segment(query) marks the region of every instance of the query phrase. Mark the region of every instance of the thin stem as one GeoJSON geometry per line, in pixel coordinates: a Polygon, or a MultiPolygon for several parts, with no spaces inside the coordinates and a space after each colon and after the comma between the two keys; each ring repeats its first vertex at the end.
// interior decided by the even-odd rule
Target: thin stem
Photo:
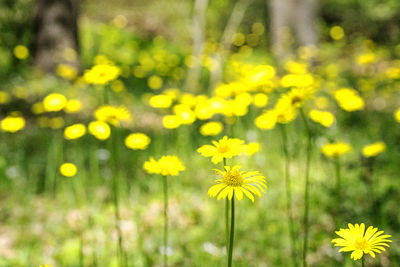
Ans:
{"type": "Polygon", "coordinates": [[[361,258],[362,267],[365,267],[364,257],[361,258]]]}
{"type": "Polygon", "coordinates": [[[119,172],[119,157],[117,145],[117,131],[116,129],[112,132],[111,141],[108,143],[111,145],[110,149],[112,153],[113,167],[112,183],[113,195],[114,212],[116,227],[118,238],[118,247],[120,262],[120,266],[127,266],[127,259],[124,251],[123,244],[122,232],[120,226],[120,221],[121,221],[119,209],[119,188],[118,184],[119,172]]]}
{"type": "Polygon", "coordinates": [[[303,267],[307,266],[308,239],[309,229],[309,175],[311,158],[312,144],[312,136],[311,131],[306,118],[304,111],[300,108],[301,115],[307,134],[306,162],[305,174],[304,205],[305,205],[303,219],[304,230],[303,249],[302,262],[303,260],[303,267]]]}
{"type": "Polygon", "coordinates": [[[163,255],[163,266],[166,267],[167,265],[167,255],[168,235],[168,192],[167,177],[165,176],[163,176],[163,181],[164,201],[164,227],[163,244],[164,248],[163,255]]]}
{"type": "MultiPolygon", "coordinates": [[[[230,213],[229,215],[230,207],[230,202],[228,198],[226,198],[225,205],[225,223],[226,241],[226,251],[230,250],[229,249],[229,238],[230,224],[229,219],[230,221],[230,213]]],[[[223,170],[226,165],[226,158],[223,158],[223,165],[224,163],[223,170]]]]}
{"type": "Polygon", "coordinates": [[[289,228],[291,251],[293,263],[294,266],[297,266],[297,262],[296,247],[297,249],[296,241],[296,237],[294,227],[293,215],[292,210],[292,194],[291,190],[290,167],[290,157],[288,149],[287,134],[285,125],[281,124],[280,125],[282,140],[282,148],[284,155],[285,159],[284,174],[285,179],[286,201],[286,207],[288,223],[289,228]]]}
{"type": "Polygon", "coordinates": [[[228,267],[231,267],[232,265],[233,248],[234,242],[234,233],[235,215],[235,205],[234,201],[235,195],[234,192],[231,201],[231,218],[230,237],[229,245],[228,262],[228,267]]]}
{"type": "Polygon", "coordinates": [[[335,169],[336,183],[336,191],[338,204],[341,203],[341,168],[340,161],[339,157],[335,157],[335,162],[334,160],[335,165],[335,169]]]}

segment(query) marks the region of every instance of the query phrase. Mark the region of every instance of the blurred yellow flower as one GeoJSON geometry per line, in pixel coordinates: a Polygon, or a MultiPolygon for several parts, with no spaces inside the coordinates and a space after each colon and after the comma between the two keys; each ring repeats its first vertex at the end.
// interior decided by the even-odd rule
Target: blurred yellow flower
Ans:
{"type": "Polygon", "coordinates": [[[315,122],[319,123],[324,126],[327,127],[329,127],[334,123],[335,119],[334,115],[331,113],[327,111],[322,111],[314,109],[312,109],[309,113],[309,117],[315,122]]]}
{"type": "Polygon", "coordinates": [[[266,94],[260,93],[258,93],[253,96],[253,102],[256,107],[265,107],[268,103],[268,96],[266,94]]]}
{"type": "Polygon", "coordinates": [[[247,156],[251,156],[260,151],[260,143],[254,142],[250,143],[249,143],[245,145],[244,146],[244,152],[247,156]]]}
{"type": "Polygon", "coordinates": [[[339,40],[343,38],[344,36],[344,31],[342,27],[338,26],[334,26],[330,29],[329,33],[332,38],[332,39],[337,40],[339,40]]]}
{"type": "Polygon", "coordinates": [[[284,76],[283,76],[280,82],[283,87],[299,87],[297,88],[305,87],[309,87],[313,85],[314,83],[314,77],[309,74],[288,74],[284,76]]]}
{"type": "Polygon", "coordinates": [[[0,104],[6,104],[10,101],[10,97],[9,93],[2,91],[0,91],[0,104]]]}
{"type": "Polygon", "coordinates": [[[374,157],[381,153],[382,152],[386,149],[386,146],[384,142],[377,142],[372,144],[364,146],[362,150],[362,154],[366,157],[374,157]]]}
{"type": "Polygon", "coordinates": [[[155,108],[169,108],[172,104],[172,99],[170,96],[162,94],[157,95],[153,96],[149,99],[149,105],[155,108]]]}
{"type": "Polygon", "coordinates": [[[44,98],[43,103],[43,104],[45,111],[50,112],[54,112],[62,110],[66,105],[67,103],[67,99],[64,95],[57,93],[51,93],[44,98]]]}
{"type": "Polygon", "coordinates": [[[396,110],[394,114],[395,120],[396,118],[396,121],[400,123],[400,108],[396,110]]]}
{"type": "Polygon", "coordinates": [[[221,122],[217,122],[213,121],[212,122],[208,122],[204,124],[200,127],[200,133],[204,136],[213,136],[217,135],[221,133],[223,129],[223,125],[221,122]]]}
{"type": "Polygon", "coordinates": [[[72,177],[76,175],[77,171],[77,167],[72,163],[64,163],[60,166],[59,170],[62,175],[66,177],[72,177]]]}
{"type": "Polygon", "coordinates": [[[373,63],[376,61],[376,57],[374,53],[372,52],[367,52],[358,56],[356,60],[358,64],[363,65],[365,65],[373,63]]]}
{"type": "Polygon", "coordinates": [[[82,102],[80,100],[74,99],[72,99],[68,101],[64,109],[66,113],[74,113],[79,112],[82,108],[82,102]]]}
{"type": "Polygon", "coordinates": [[[141,133],[131,133],[133,134],[129,134],[125,139],[125,145],[129,148],[135,150],[143,150],[147,148],[150,142],[150,138],[145,134],[141,133]]]}
{"type": "Polygon", "coordinates": [[[26,46],[20,45],[16,45],[18,46],[14,47],[13,54],[14,52],[15,57],[21,60],[22,60],[26,59],[29,55],[29,51],[26,46]]]}
{"type": "Polygon", "coordinates": [[[183,104],[179,104],[174,106],[173,110],[175,114],[179,119],[181,124],[185,125],[189,125],[195,122],[196,118],[196,117],[195,113],[191,110],[189,106],[183,104]]]}
{"type": "Polygon", "coordinates": [[[104,140],[108,139],[111,133],[111,131],[110,126],[106,123],[102,121],[94,121],[90,122],[88,127],[89,133],[96,137],[96,138],[100,140],[104,140]]]}
{"type": "Polygon", "coordinates": [[[241,200],[244,194],[248,198],[253,202],[255,201],[253,194],[261,197],[261,192],[264,192],[267,187],[265,177],[257,171],[245,172],[247,171],[240,171],[241,166],[236,165],[231,168],[230,166],[225,166],[223,171],[216,169],[214,170],[218,176],[221,176],[215,180],[216,184],[211,187],[208,191],[208,195],[211,197],[217,197],[218,200],[227,198],[231,200],[233,196],[236,196],[237,200],[241,200]]]}
{"type": "Polygon", "coordinates": [[[258,116],[255,120],[255,124],[257,128],[265,130],[269,130],[274,128],[277,122],[277,115],[275,111],[273,110],[269,110],[258,116]]]}
{"type": "Polygon", "coordinates": [[[311,98],[313,95],[315,91],[315,89],[311,87],[304,87],[300,88],[292,88],[287,94],[280,98],[288,97],[291,101],[291,105],[295,107],[300,107],[303,103],[305,101],[311,98]]]}
{"type": "Polygon", "coordinates": [[[375,258],[375,253],[381,253],[381,251],[385,251],[385,247],[389,247],[390,245],[386,243],[393,242],[389,239],[392,235],[382,235],[385,231],[378,231],[378,228],[374,228],[373,226],[369,226],[365,231],[365,224],[363,223],[354,225],[349,223],[347,229],[341,229],[335,232],[340,238],[333,239],[332,242],[337,246],[342,247],[338,252],[352,252],[350,256],[354,261],[362,258],[364,254],[368,254],[374,258],[375,258]]]}
{"type": "Polygon", "coordinates": [[[177,128],[181,125],[181,121],[179,117],[175,115],[167,115],[163,117],[162,122],[163,126],[168,129],[173,129],[177,128]]]}
{"type": "Polygon", "coordinates": [[[76,69],[72,66],[67,64],[59,64],[56,69],[56,74],[63,78],[67,79],[68,80],[72,80],[76,78],[78,73],[76,69]]]}
{"type": "Polygon", "coordinates": [[[341,142],[336,142],[338,143],[333,143],[324,145],[322,148],[322,152],[325,156],[330,157],[337,157],[341,156],[350,152],[351,148],[352,147],[348,144],[341,142]]]}
{"type": "Polygon", "coordinates": [[[8,132],[14,133],[24,128],[25,126],[25,119],[21,116],[18,115],[16,116],[11,115],[6,117],[1,121],[0,126],[3,131],[8,132]]]}
{"type": "Polygon", "coordinates": [[[132,120],[132,115],[128,109],[122,106],[102,105],[104,106],[102,106],[95,110],[94,115],[97,120],[106,122],[111,124],[115,126],[120,126],[121,122],[130,123],[132,120]]]}
{"type": "Polygon", "coordinates": [[[177,156],[169,155],[165,156],[163,156],[157,161],[152,157],[150,157],[149,161],[146,161],[143,166],[144,169],[149,173],[162,174],[160,175],[166,176],[168,175],[173,176],[177,176],[180,172],[185,170],[185,166],[183,164],[177,156]]]}
{"type": "Polygon", "coordinates": [[[111,81],[116,79],[119,75],[121,70],[117,67],[110,64],[106,64],[102,63],[104,64],[99,64],[92,67],[92,69],[86,71],[84,75],[84,79],[87,83],[92,84],[102,84],[102,85],[106,84],[111,81]]]}
{"type": "Polygon", "coordinates": [[[84,124],[79,123],[77,124],[76,124],[66,127],[64,131],[64,138],[68,140],[72,140],[77,139],[85,135],[86,133],[86,128],[84,124]]]}
{"type": "Polygon", "coordinates": [[[43,113],[45,112],[44,107],[42,102],[37,102],[32,105],[31,110],[34,114],[38,115],[43,113]]]}
{"type": "Polygon", "coordinates": [[[306,98],[291,98],[294,96],[288,96],[287,94],[283,94],[278,100],[274,107],[273,112],[277,118],[276,119],[277,123],[285,124],[289,123],[295,119],[297,115],[297,111],[296,107],[306,100],[306,98]]]}
{"type": "Polygon", "coordinates": [[[360,110],[364,108],[364,103],[363,99],[359,96],[358,92],[352,89],[347,88],[344,88],[337,90],[334,92],[334,96],[339,106],[344,110],[350,112],[360,110]]]}
{"type": "Polygon", "coordinates": [[[60,129],[65,126],[65,122],[63,118],[63,117],[58,116],[50,119],[49,118],[48,125],[49,127],[50,125],[50,128],[55,130],[56,129],[60,129]]]}
{"type": "Polygon", "coordinates": [[[152,90],[157,90],[161,88],[163,86],[163,82],[162,78],[156,75],[151,75],[153,76],[150,76],[147,82],[149,88],[154,89],[152,90]]]}
{"type": "Polygon", "coordinates": [[[214,146],[210,145],[203,145],[197,150],[202,156],[207,157],[212,157],[212,163],[217,164],[225,158],[231,158],[234,156],[240,155],[244,149],[243,145],[244,141],[236,138],[229,138],[225,136],[218,141],[212,141],[214,146]]]}

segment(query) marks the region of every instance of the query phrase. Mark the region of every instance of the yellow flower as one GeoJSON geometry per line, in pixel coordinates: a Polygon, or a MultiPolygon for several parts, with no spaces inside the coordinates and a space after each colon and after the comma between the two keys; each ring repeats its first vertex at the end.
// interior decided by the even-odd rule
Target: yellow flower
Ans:
{"type": "Polygon", "coordinates": [[[66,105],[67,103],[67,99],[64,95],[56,93],[51,93],[44,98],[43,102],[43,106],[46,112],[54,112],[62,110],[66,105]]]}
{"type": "Polygon", "coordinates": [[[352,89],[347,88],[343,88],[336,91],[335,90],[334,96],[340,107],[344,110],[350,112],[360,110],[364,108],[364,103],[363,99],[359,96],[358,92],[352,89]]]}
{"type": "Polygon", "coordinates": [[[358,64],[363,65],[367,65],[372,63],[376,61],[376,57],[374,53],[372,52],[367,52],[358,56],[356,60],[358,64]]]}
{"type": "Polygon", "coordinates": [[[179,104],[175,106],[174,106],[173,110],[175,114],[179,119],[180,123],[185,125],[189,125],[195,122],[196,118],[196,117],[195,113],[191,110],[189,106],[183,104],[179,104]]]}
{"type": "Polygon", "coordinates": [[[81,101],[80,101],[76,99],[72,99],[68,101],[64,109],[66,113],[74,113],[78,112],[82,109],[82,105],[81,101]]]}
{"type": "Polygon", "coordinates": [[[283,76],[280,82],[283,87],[308,87],[313,85],[314,83],[314,78],[309,74],[288,74],[284,76],[283,76]]]}
{"type": "Polygon", "coordinates": [[[21,60],[22,60],[26,59],[29,55],[29,51],[26,46],[21,45],[17,45],[14,49],[13,52],[15,56],[16,57],[21,60]]]}
{"type": "Polygon", "coordinates": [[[268,111],[267,111],[262,114],[255,119],[255,124],[259,129],[268,130],[273,129],[275,126],[277,122],[277,115],[275,111],[274,110],[270,110],[268,111]]]}
{"type": "Polygon", "coordinates": [[[200,133],[204,136],[213,136],[217,135],[221,133],[223,129],[223,124],[220,122],[207,122],[200,127],[200,133]]]}
{"type": "Polygon", "coordinates": [[[0,126],[3,131],[8,132],[14,133],[24,128],[25,126],[25,120],[22,116],[16,115],[18,116],[11,116],[13,115],[5,117],[2,121],[1,120],[0,126]]]}
{"type": "Polygon", "coordinates": [[[39,265],[39,267],[54,267],[51,265],[46,264],[44,265],[39,265]]]}
{"type": "Polygon", "coordinates": [[[132,118],[132,116],[128,109],[122,106],[117,106],[106,105],[99,107],[94,113],[94,115],[97,120],[106,122],[111,124],[115,126],[120,126],[121,122],[131,122],[132,118]]]}
{"type": "Polygon", "coordinates": [[[9,103],[10,99],[10,97],[9,93],[2,91],[0,91],[0,104],[5,104],[9,103]]]}
{"type": "Polygon", "coordinates": [[[207,157],[212,157],[212,163],[217,164],[225,158],[231,158],[234,156],[240,155],[243,151],[243,145],[244,141],[236,138],[229,138],[225,136],[217,142],[212,140],[214,146],[210,145],[204,145],[197,150],[202,156],[207,157]]]}
{"type": "Polygon", "coordinates": [[[216,184],[211,187],[208,191],[208,195],[211,197],[217,197],[217,199],[224,199],[227,197],[231,200],[233,196],[236,196],[237,200],[241,200],[244,195],[249,198],[253,202],[255,201],[253,194],[261,197],[261,192],[265,192],[264,188],[267,189],[265,177],[257,171],[245,172],[247,171],[239,171],[241,167],[237,165],[232,167],[229,166],[225,166],[225,171],[215,169],[216,174],[222,177],[215,180],[216,184]]]}
{"type": "Polygon", "coordinates": [[[179,117],[175,115],[167,115],[163,117],[162,122],[163,126],[168,129],[173,129],[177,128],[181,125],[181,121],[179,117]]]}
{"type": "Polygon", "coordinates": [[[146,135],[142,133],[133,133],[129,135],[128,135],[125,140],[125,145],[129,148],[135,150],[143,150],[147,148],[150,142],[150,138],[146,135]]]}
{"type": "Polygon", "coordinates": [[[249,143],[245,145],[244,146],[244,152],[247,156],[251,156],[260,151],[260,144],[256,142],[251,142],[253,143],[249,143]]]}
{"type": "Polygon", "coordinates": [[[76,69],[72,66],[67,64],[59,64],[56,69],[56,74],[66,79],[71,80],[75,79],[78,73],[76,69]]]}
{"type": "Polygon", "coordinates": [[[258,93],[253,96],[253,104],[257,107],[265,107],[268,103],[268,96],[265,94],[262,93],[258,93]]]}
{"type": "Polygon", "coordinates": [[[172,104],[172,99],[170,96],[162,94],[158,95],[156,95],[151,97],[149,101],[150,106],[154,107],[155,108],[169,108],[172,104]]]}
{"type": "Polygon", "coordinates": [[[394,114],[396,121],[400,123],[400,108],[396,110],[394,114]]]}
{"type": "Polygon", "coordinates": [[[66,177],[72,177],[76,175],[77,171],[77,167],[72,163],[64,163],[60,166],[59,170],[62,175],[66,177]]]}
{"type": "Polygon", "coordinates": [[[102,84],[102,85],[106,84],[111,81],[116,79],[119,75],[121,70],[117,67],[110,64],[99,64],[94,66],[93,65],[92,69],[86,71],[84,75],[84,79],[87,83],[94,84],[102,84]]]}
{"type": "Polygon", "coordinates": [[[338,143],[333,143],[324,145],[322,148],[322,152],[325,156],[332,157],[338,157],[350,152],[351,148],[352,147],[348,144],[341,142],[336,142],[338,143]]]}
{"type": "Polygon", "coordinates": [[[172,176],[176,176],[178,175],[180,171],[184,171],[185,167],[182,162],[181,162],[177,156],[169,155],[165,156],[163,156],[157,161],[152,157],[147,161],[144,163],[143,168],[149,173],[161,174],[161,175],[165,176],[169,175],[172,176]]]}
{"type": "Polygon", "coordinates": [[[312,120],[326,127],[329,127],[334,123],[335,119],[334,115],[331,113],[327,111],[321,111],[313,109],[309,112],[309,116],[311,119],[312,120]]]}
{"type": "Polygon", "coordinates": [[[49,123],[50,128],[55,129],[59,129],[63,127],[64,127],[65,122],[63,118],[59,116],[57,117],[55,117],[50,119],[48,125],[49,123]]]}
{"type": "Polygon", "coordinates": [[[282,95],[278,100],[274,108],[273,112],[277,118],[276,119],[277,122],[282,124],[286,124],[292,121],[296,118],[297,114],[296,106],[301,104],[305,99],[306,98],[301,98],[295,99],[293,95],[292,96],[286,95],[282,95]]]}
{"type": "Polygon", "coordinates": [[[88,130],[89,128],[89,133],[96,137],[96,138],[100,140],[104,140],[108,139],[111,133],[111,131],[110,127],[107,123],[100,121],[93,121],[89,123],[88,130]]]}
{"type": "Polygon", "coordinates": [[[297,107],[301,106],[303,102],[312,97],[315,91],[312,87],[306,87],[301,88],[294,88],[290,90],[286,96],[287,97],[290,99],[291,103],[292,106],[297,107]]]}
{"type": "Polygon", "coordinates": [[[368,254],[375,258],[375,253],[381,253],[381,251],[385,251],[385,246],[388,247],[390,245],[386,243],[393,242],[389,239],[392,235],[382,235],[385,231],[378,231],[378,228],[374,228],[373,226],[369,226],[365,231],[365,223],[357,224],[353,225],[349,223],[347,229],[341,229],[335,233],[341,238],[332,239],[332,243],[336,246],[342,247],[338,252],[348,252],[352,251],[351,255],[351,259],[356,260],[360,259],[365,255],[363,254],[368,254]]]}
{"type": "Polygon", "coordinates": [[[64,131],[64,138],[68,140],[72,140],[77,139],[83,136],[86,132],[86,128],[84,124],[78,123],[80,124],[76,124],[66,127],[64,131]]]}
{"type": "Polygon", "coordinates": [[[149,77],[148,82],[147,81],[149,88],[150,88],[154,90],[157,90],[161,88],[163,84],[163,81],[161,77],[160,79],[160,77],[156,75],[151,75],[153,76],[149,77]]]}
{"type": "Polygon", "coordinates": [[[382,152],[386,149],[386,147],[385,143],[381,142],[378,142],[376,143],[364,146],[362,150],[362,154],[366,157],[374,157],[381,153],[382,152]]]}
{"type": "Polygon", "coordinates": [[[343,38],[344,36],[344,31],[342,27],[338,26],[334,26],[330,29],[329,33],[331,37],[335,40],[339,40],[343,38]]]}

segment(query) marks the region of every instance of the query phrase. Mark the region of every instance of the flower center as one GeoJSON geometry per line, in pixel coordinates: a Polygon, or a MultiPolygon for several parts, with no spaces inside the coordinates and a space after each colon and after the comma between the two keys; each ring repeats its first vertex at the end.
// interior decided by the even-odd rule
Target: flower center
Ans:
{"type": "Polygon", "coordinates": [[[366,250],[368,247],[368,243],[366,239],[362,237],[363,238],[359,238],[355,241],[354,246],[356,249],[361,250],[366,250]]]}
{"type": "Polygon", "coordinates": [[[218,147],[218,152],[221,153],[225,153],[229,151],[229,146],[225,145],[222,145],[218,147]]]}
{"type": "Polygon", "coordinates": [[[244,181],[244,180],[241,174],[236,170],[229,170],[231,171],[227,171],[227,173],[223,176],[222,181],[225,184],[229,186],[239,186],[243,185],[244,181]]]}

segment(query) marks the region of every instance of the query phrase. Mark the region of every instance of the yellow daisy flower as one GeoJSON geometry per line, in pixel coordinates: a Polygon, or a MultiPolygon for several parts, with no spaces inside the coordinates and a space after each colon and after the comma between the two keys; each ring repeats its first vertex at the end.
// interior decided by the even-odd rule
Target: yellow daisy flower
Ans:
{"type": "Polygon", "coordinates": [[[364,146],[362,150],[362,154],[366,157],[374,157],[381,153],[382,152],[386,149],[386,147],[385,143],[381,142],[377,142],[372,144],[364,146]]]}
{"type": "Polygon", "coordinates": [[[94,84],[100,84],[104,85],[118,77],[120,73],[120,69],[118,67],[108,64],[100,64],[92,67],[92,69],[86,71],[84,75],[84,79],[87,83],[94,84]]]}
{"type": "Polygon", "coordinates": [[[163,156],[157,161],[152,157],[150,157],[149,161],[146,161],[143,166],[144,169],[149,173],[160,174],[164,176],[170,175],[171,176],[176,176],[178,175],[180,171],[184,171],[185,170],[185,166],[183,164],[177,156],[167,155],[168,156],[163,156]]]}
{"type": "Polygon", "coordinates": [[[202,156],[207,157],[212,157],[212,163],[217,164],[225,158],[231,158],[234,156],[240,155],[243,151],[243,145],[244,141],[236,138],[229,138],[225,136],[218,141],[212,141],[214,146],[210,145],[204,145],[197,150],[202,156]]]}
{"type": "Polygon", "coordinates": [[[129,148],[135,150],[143,150],[147,148],[151,140],[150,139],[146,134],[140,133],[132,133],[125,138],[125,145],[129,148]]]}
{"type": "Polygon", "coordinates": [[[352,147],[348,144],[341,142],[336,142],[338,143],[333,143],[324,145],[321,150],[324,155],[328,157],[337,157],[341,156],[350,152],[351,148],[352,147]]]}
{"type": "Polygon", "coordinates": [[[60,166],[59,170],[62,175],[66,177],[71,177],[75,176],[77,172],[77,168],[75,164],[71,163],[64,163],[60,166]]]}
{"type": "Polygon", "coordinates": [[[106,122],[118,127],[119,125],[120,127],[121,122],[125,122],[128,123],[132,121],[132,115],[128,109],[122,106],[117,106],[105,105],[100,107],[94,112],[94,114],[95,118],[100,121],[106,122]]]}
{"type": "Polygon", "coordinates": [[[352,260],[357,260],[363,257],[364,254],[369,254],[375,259],[375,253],[379,253],[385,250],[384,246],[389,247],[387,243],[392,241],[388,239],[392,235],[382,235],[385,231],[378,231],[378,228],[374,228],[373,226],[369,226],[365,232],[365,224],[361,222],[360,226],[359,224],[351,225],[353,224],[348,224],[348,229],[341,229],[335,233],[342,238],[333,239],[332,242],[337,246],[342,247],[338,252],[348,252],[352,251],[351,256],[352,260]]]}
{"type": "Polygon", "coordinates": [[[8,116],[3,119],[0,123],[0,127],[2,131],[14,133],[24,128],[25,126],[25,119],[21,116],[17,115],[19,116],[8,116]]]}
{"type": "Polygon", "coordinates": [[[66,127],[64,131],[64,138],[68,140],[72,140],[77,139],[85,135],[86,133],[86,126],[83,124],[80,123],[76,124],[66,127]]]}
{"type": "Polygon", "coordinates": [[[245,194],[253,203],[255,201],[253,194],[261,197],[261,192],[265,192],[264,188],[267,189],[265,177],[257,171],[248,172],[244,171],[239,171],[241,167],[237,165],[232,167],[228,166],[225,166],[225,172],[218,169],[215,169],[216,174],[221,176],[221,178],[215,180],[216,184],[211,187],[208,191],[208,195],[211,197],[217,197],[217,199],[224,199],[228,197],[230,201],[235,194],[237,200],[241,200],[245,194]]]}

